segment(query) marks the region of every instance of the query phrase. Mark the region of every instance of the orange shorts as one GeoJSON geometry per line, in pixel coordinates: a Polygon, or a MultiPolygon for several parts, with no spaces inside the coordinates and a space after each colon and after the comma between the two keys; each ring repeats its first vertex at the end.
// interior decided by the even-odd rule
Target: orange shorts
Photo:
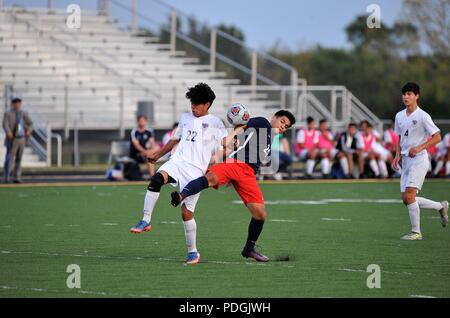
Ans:
{"type": "Polygon", "coordinates": [[[225,162],[216,164],[207,169],[218,177],[218,185],[213,188],[218,189],[221,185],[229,183],[233,184],[234,188],[241,198],[244,204],[255,203],[264,204],[264,199],[261,191],[257,183],[254,171],[250,166],[243,162],[236,159],[227,159],[225,162]]]}

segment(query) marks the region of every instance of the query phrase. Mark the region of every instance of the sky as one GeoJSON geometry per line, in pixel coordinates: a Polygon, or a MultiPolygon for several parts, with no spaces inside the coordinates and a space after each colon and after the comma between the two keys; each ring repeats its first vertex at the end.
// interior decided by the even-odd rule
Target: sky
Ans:
{"type": "Polygon", "coordinates": [[[293,49],[310,47],[319,44],[326,47],[344,47],[348,46],[344,29],[356,16],[366,13],[367,6],[373,3],[378,4],[381,9],[381,22],[391,26],[401,13],[402,1],[398,0],[228,0],[224,1],[214,0],[166,0],[166,2],[183,11],[192,14],[206,21],[211,25],[220,22],[237,25],[243,30],[247,38],[247,43],[256,48],[269,47],[278,41],[293,49]]]}
{"type": "MultiPolygon", "coordinates": [[[[402,0],[157,0],[170,5],[189,15],[193,15],[199,20],[212,25],[223,23],[238,26],[244,33],[246,37],[246,43],[253,48],[262,49],[271,47],[276,43],[280,43],[284,46],[295,50],[309,48],[319,44],[324,47],[349,47],[344,29],[357,15],[366,14],[367,6],[373,3],[379,5],[381,12],[381,21],[390,27],[401,14],[402,0]]],[[[154,0],[137,0],[139,12],[154,19],[157,23],[162,22],[169,11],[154,0]]],[[[82,9],[96,8],[96,0],[54,0],[53,4],[57,7],[63,7],[73,3],[79,4],[82,9]]],[[[14,3],[30,6],[46,6],[48,1],[38,0],[3,0],[6,5],[14,3]]],[[[113,16],[124,22],[129,21],[129,13],[113,5],[113,16]]],[[[121,3],[130,5],[131,0],[115,0],[121,3]]],[[[137,23],[142,24],[142,19],[137,23]]]]}

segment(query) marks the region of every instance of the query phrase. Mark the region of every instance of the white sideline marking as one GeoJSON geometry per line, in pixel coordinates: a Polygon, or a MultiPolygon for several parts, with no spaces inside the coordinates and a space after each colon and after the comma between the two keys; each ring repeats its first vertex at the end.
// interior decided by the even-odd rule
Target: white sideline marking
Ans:
{"type": "Polygon", "coordinates": [[[337,218],[321,218],[321,220],[326,221],[351,221],[351,219],[337,218]]]}
{"type": "MultiPolygon", "coordinates": [[[[22,254],[35,255],[48,256],[71,257],[85,257],[89,258],[110,259],[124,259],[131,260],[129,259],[140,260],[146,260],[146,258],[142,257],[133,257],[113,256],[91,255],[74,254],[58,253],[41,252],[21,251],[8,251],[0,251],[0,253],[5,254],[22,254]]],[[[265,263],[249,262],[242,263],[242,262],[217,261],[214,260],[208,260],[203,263],[234,265],[266,266],[270,267],[274,266],[287,267],[294,267],[294,265],[285,265],[277,264],[279,265],[265,263]]],[[[155,258],[159,261],[177,262],[181,263],[180,259],[170,258],[155,258]]],[[[156,259],[148,258],[147,260],[155,260],[156,259]]]]}
{"type": "Polygon", "coordinates": [[[291,220],[275,219],[271,219],[268,221],[273,222],[281,222],[290,223],[294,223],[298,221],[296,220],[291,220]]]}
{"type": "Polygon", "coordinates": [[[95,194],[98,196],[111,196],[112,194],[111,193],[107,193],[99,192],[95,194]]]}
{"type": "Polygon", "coordinates": [[[410,295],[407,297],[416,298],[438,298],[434,296],[423,295],[410,295]]]}
{"type": "MultiPolygon", "coordinates": [[[[390,274],[407,275],[414,275],[413,273],[407,272],[395,272],[382,270],[382,273],[390,274]]],[[[337,269],[337,271],[356,272],[366,272],[366,271],[358,269],[340,268],[342,269],[337,269]]]]}
{"type": "MultiPolygon", "coordinates": [[[[265,205],[297,205],[301,204],[310,205],[320,205],[334,203],[367,203],[390,204],[395,204],[402,203],[402,200],[394,199],[357,199],[347,198],[349,199],[343,198],[331,198],[333,199],[310,200],[285,200],[265,201],[265,205]]],[[[234,204],[243,204],[243,202],[237,200],[231,202],[234,204]]]]}
{"type": "Polygon", "coordinates": [[[54,224],[46,224],[43,226],[54,226],[54,224]]]}
{"type": "Polygon", "coordinates": [[[352,269],[345,268],[341,269],[337,269],[337,271],[341,271],[352,272],[365,272],[364,270],[352,269]]]}
{"type": "Polygon", "coordinates": [[[108,226],[116,226],[119,224],[115,223],[103,223],[103,225],[108,226]]]}
{"type": "MultiPolygon", "coordinates": [[[[106,296],[120,296],[131,297],[154,298],[165,298],[167,297],[161,296],[140,295],[134,294],[123,294],[101,291],[79,290],[75,290],[76,293],[83,294],[97,295],[106,296]]],[[[69,293],[69,290],[48,289],[42,288],[25,288],[12,286],[0,285],[0,289],[9,290],[29,291],[38,292],[49,292],[61,294],[64,293],[69,293]]],[[[72,288],[70,291],[74,291],[72,288]]]]}
{"type": "Polygon", "coordinates": [[[159,223],[164,224],[180,224],[180,222],[174,221],[162,221],[159,223]]]}

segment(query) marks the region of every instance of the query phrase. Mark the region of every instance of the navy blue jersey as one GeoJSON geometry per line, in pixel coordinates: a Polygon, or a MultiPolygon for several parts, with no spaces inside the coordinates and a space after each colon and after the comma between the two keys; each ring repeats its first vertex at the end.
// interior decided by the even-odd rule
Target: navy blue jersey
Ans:
{"type": "Polygon", "coordinates": [[[256,173],[259,169],[261,165],[267,165],[270,163],[270,159],[272,139],[271,130],[272,128],[270,123],[266,118],[260,117],[256,117],[250,119],[244,132],[237,136],[239,143],[239,147],[229,156],[246,163],[251,166],[256,173]]]}
{"type": "Polygon", "coordinates": [[[131,141],[133,140],[137,140],[141,146],[145,149],[147,149],[147,144],[149,140],[152,136],[152,134],[149,130],[145,130],[141,132],[137,129],[133,129],[130,134],[130,155],[128,155],[132,158],[136,158],[138,156],[139,152],[135,147],[131,141]]]}

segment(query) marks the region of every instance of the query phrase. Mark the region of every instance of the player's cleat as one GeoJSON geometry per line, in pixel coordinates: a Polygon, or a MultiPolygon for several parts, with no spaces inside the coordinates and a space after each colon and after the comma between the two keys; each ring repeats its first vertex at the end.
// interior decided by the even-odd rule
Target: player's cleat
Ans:
{"type": "Polygon", "coordinates": [[[181,202],[182,201],[181,196],[177,191],[175,191],[171,193],[171,205],[175,207],[177,207],[181,202]]]}
{"type": "Polygon", "coordinates": [[[255,248],[250,248],[244,247],[244,248],[241,253],[242,256],[246,258],[252,258],[259,262],[268,262],[269,260],[269,258],[255,250],[255,248]]]}
{"type": "Polygon", "coordinates": [[[441,218],[442,226],[445,227],[448,225],[449,221],[448,211],[449,209],[449,202],[447,201],[442,201],[441,203],[443,207],[439,212],[441,216],[441,218]]]}
{"type": "Polygon", "coordinates": [[[410,233],[405,235],[400,238],[403,240],[407,240],[411,241],[418,240],[422,240],[423,238],[421,234],[420,233],[412,232],[410,233]]]}
{"type": "Polygon", "coordinates": [[[141,220],[137,225],[129,229],[131,233],[139,234],[145,231],[145,232],[149,232],[151,229],[151,225],[145,221],[143,220],[141,220]]]}
{"type": "Polygon", "coordinates": [[[189,252],[186,259],[185,263],[191,265],[198,264],[200,261],[200,253],[196,252],[189,252]]]}

